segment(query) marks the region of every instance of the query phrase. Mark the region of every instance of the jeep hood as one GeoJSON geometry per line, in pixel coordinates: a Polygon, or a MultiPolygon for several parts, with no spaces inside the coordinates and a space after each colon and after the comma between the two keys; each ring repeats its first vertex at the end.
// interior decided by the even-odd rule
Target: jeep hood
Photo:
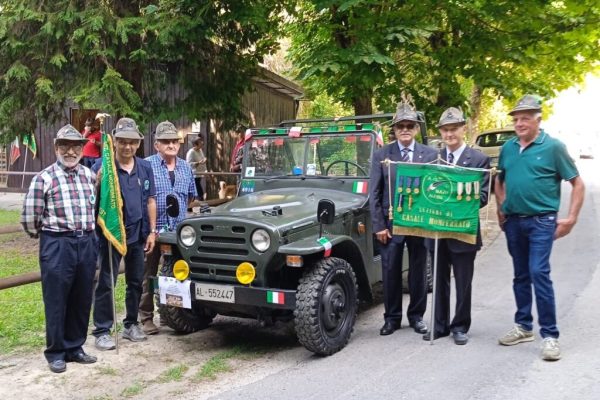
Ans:
{"type": "Polygon", "coordinates": [[[206,215],[207,218],[220,216],[258,221],[282,227],[286,225],[297,225],[302,222],[316,221],[317,207],[320,199],[329,199],[335,203],[337,216],[350,210],[362,207],[367,200],[366,196],[335,190],[300,187],[291,192],[290,188],[267,190],[240,196],[225,204],[214,208],[211,214],[206,215]],[[282,214],[277,216],[265,214],[277,206],[281,207],[282,214]]]}

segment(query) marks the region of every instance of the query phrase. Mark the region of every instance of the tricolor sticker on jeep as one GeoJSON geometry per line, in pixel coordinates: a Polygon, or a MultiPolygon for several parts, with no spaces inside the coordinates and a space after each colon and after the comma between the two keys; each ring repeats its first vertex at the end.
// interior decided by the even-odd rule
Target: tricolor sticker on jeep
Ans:
{"type": "Polygon", "coordinates": [[[284,293],[282,292],[267,291],[267,301],[268,303],[279,304],[285,304],[285,300],[284,293]]]}

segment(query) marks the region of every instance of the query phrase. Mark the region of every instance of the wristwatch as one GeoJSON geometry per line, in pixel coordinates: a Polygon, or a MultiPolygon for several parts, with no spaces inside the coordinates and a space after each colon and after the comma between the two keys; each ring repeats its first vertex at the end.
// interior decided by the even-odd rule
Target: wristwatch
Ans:
{"type": "Polygon", "coordinates": [[[156,229],[153,229],[152,228],[151,233],[158,234],[159,234],[159,233],[158,229],[154,228],[156,229]]]}

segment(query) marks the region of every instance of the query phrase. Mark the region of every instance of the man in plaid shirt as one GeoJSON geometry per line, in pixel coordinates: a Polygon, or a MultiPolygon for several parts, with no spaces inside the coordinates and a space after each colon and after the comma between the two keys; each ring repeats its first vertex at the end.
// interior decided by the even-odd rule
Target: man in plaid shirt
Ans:
{"type": "MultiPolygon", "coordinates": [[[[197,195],[193,173],[188,163],[177,156],[180,147],[179,136],[175,127],[171,122],[165,121],[158,124],[156,129],[154,146],[158,153],[146,158],[150,162],[154,175],[156,190],[157,217],[156,226],[159,232],[176,229],[177,225],[185,218],[189,202],[197,195]],[[177,218],[169,218],[166,213],[166,197],[169,193],[175,195],[179,202],[179,214],[177,218]]],[[[139,314],[143,327],[143,333],[150,335],[158,333],[158,329],[153,321],[154,311],[153,295],[148,286],[148,278],[157,274],[160,257],[160,246],[155,246],[152,252],[147,254],[143,282],[143,291],[139,308],[139,314]]]]}
{"type": "Polygon", "coordinates": [[[44,353],[51,371],[57,373],[64,372],[69,361],[85,364],[96,363],[96,357],[86,354],[82,347],[86,340],[90,313],[97,254],[94,230],[95,226],[94,209],[95,201],[94,186],[97,179],[91,170],[79,164],[83,146],[87,141],[74,127],[68,124],[58,130],[54,143],[57,161],[42,171],[33,178],[24,202],[21,223],[25,231],[33,238],[40,238],[39,250],[42,287],[46,322],[46,349],[44,353]]]}

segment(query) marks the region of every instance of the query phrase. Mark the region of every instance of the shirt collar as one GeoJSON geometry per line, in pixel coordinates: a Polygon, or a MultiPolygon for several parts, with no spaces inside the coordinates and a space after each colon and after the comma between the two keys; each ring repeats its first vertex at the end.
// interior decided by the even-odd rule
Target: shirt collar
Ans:
{"type": "Polygon", "coordinates": [[[398,146],[401,151],[405,148],[411,149],[409,150],[413,152],[414,152],[415,144],[415,140],[413,139],[409,146],[406,146],[406,147],[399,142],[401,141],[397,141],[398,146]]]}
{"type": "Polygon", "coordinates": [[[448,156],[451,152],[452,153],[454,157],[454,161],[455,165],[456,163],[461,156],[467,146],[466,143],[463,143],[459,148],[454,151],[450,151],[450,149],[446,147],[446,159],[448,159],[448,156]]]}

